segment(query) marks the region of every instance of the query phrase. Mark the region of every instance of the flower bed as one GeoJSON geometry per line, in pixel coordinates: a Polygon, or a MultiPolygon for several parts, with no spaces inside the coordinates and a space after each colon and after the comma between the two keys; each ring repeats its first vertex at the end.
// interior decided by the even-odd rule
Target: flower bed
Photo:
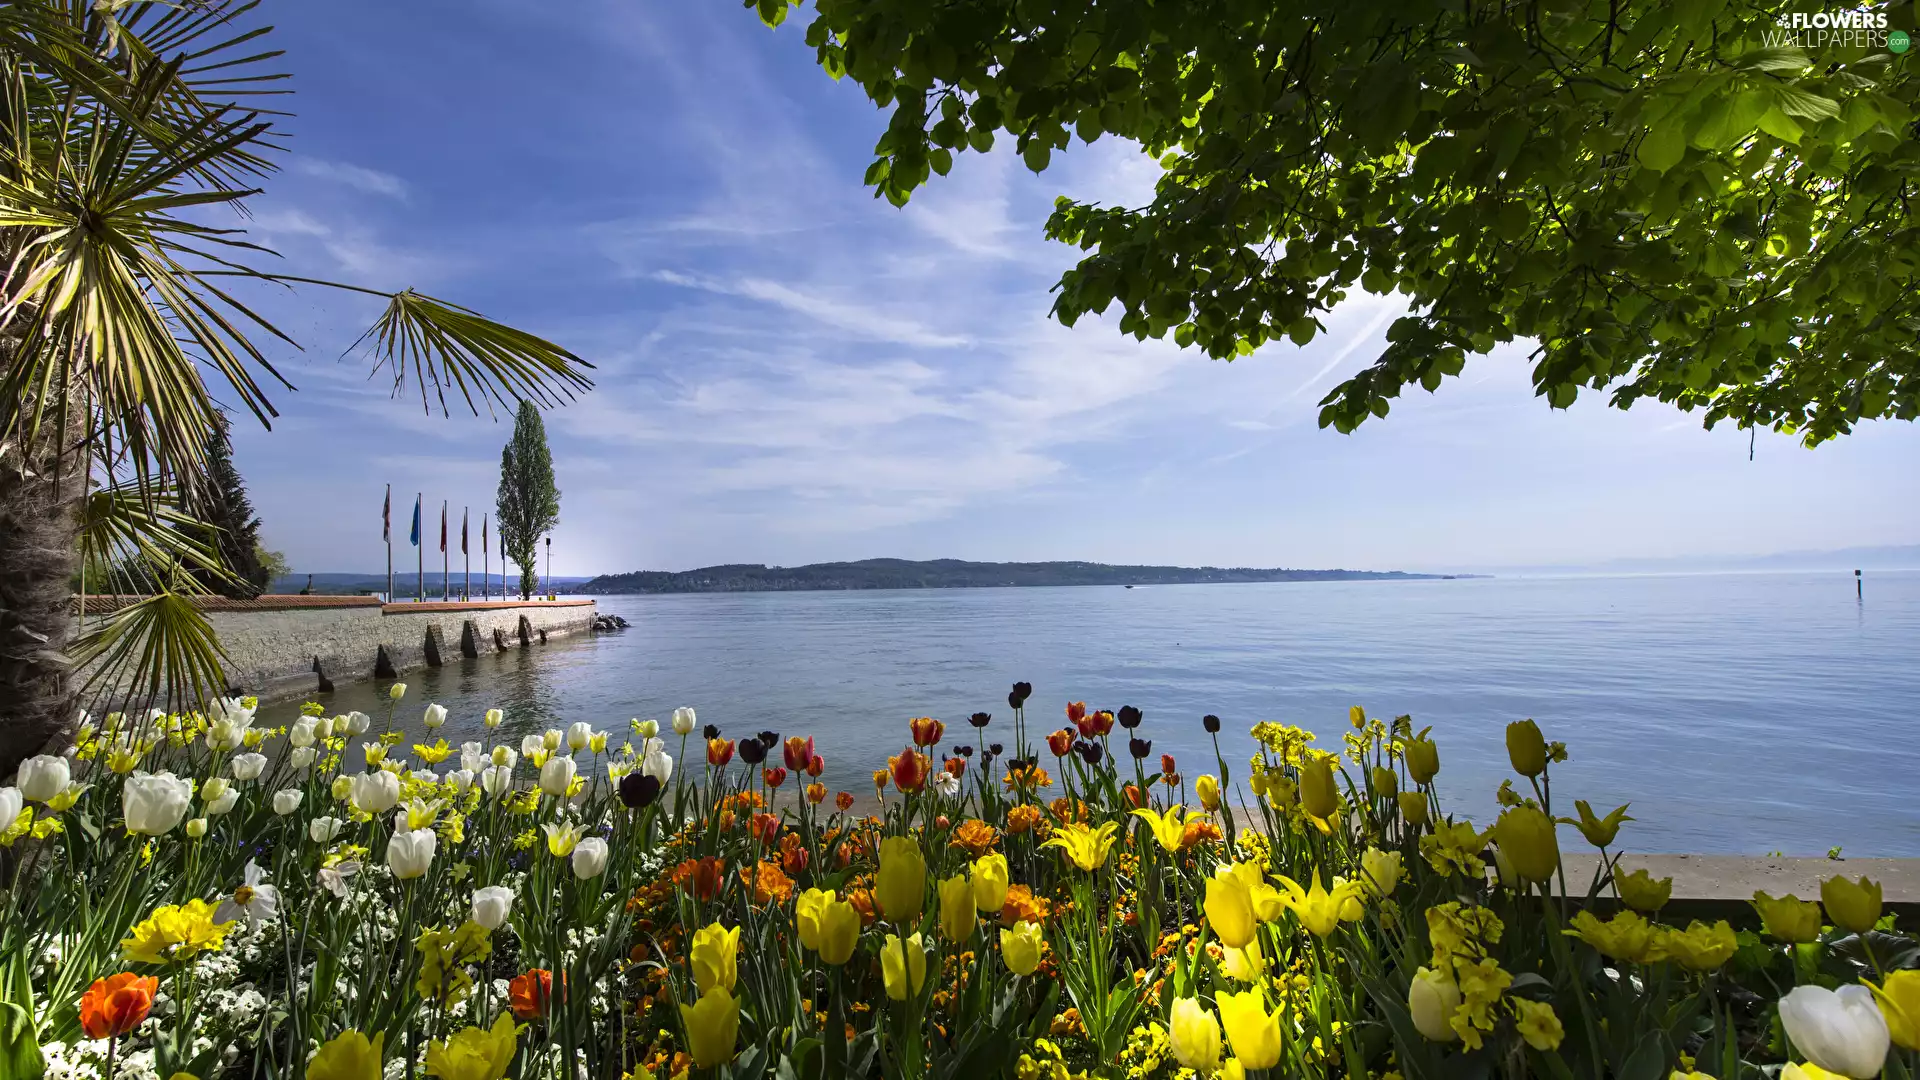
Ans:
{"type": "Polygon", "coordinates": [[[1515,780],[1501,786],[1501,816],[1486,829],[1445,815],[1436,790],[1441,754],[1426,732],[1352,712],[1341,752],[1320,751],[1307,731],[1263,722],[1250,763],[1215,758],[1189,781],[1171,757],[1154,755],[1137,711],[1069,707],[1058,731],[1028,717],[1021,683],[1001,720],[977,713],[965,747],[938,720],[912,720],[888,769],[873,773],[877,812],[819,782],[824,763],[811,738],[698,731],[692,709],[612,737],[587,727],[452,746],[436,736],[446,711],[429,705],[421,742],[363,714],[306,717],[284,731],[256,728],[249,702],[219,702],[210,715],[113,717],[84,728],[71,755],[32,759],[0,796],[7,892],[0,936],[0,1077],[286,1078],[731,1076],[1076,1079],[1083,1077],[1588,1077],[1913,1077],[1920,1029],[1920,946],[1882,914],[1878,886],[1833,878],[1815,901],[1755,896],[1756,930],[1661,921],[1670,886],[1621,865],[1614,838],[1630,816],[1552,800],[1551,769],[1567,753],[1526,720],[1507,729],[1515,780]],[[1593,881],[1565,881],[1561,838],[1601,849],[1593,881]]]}

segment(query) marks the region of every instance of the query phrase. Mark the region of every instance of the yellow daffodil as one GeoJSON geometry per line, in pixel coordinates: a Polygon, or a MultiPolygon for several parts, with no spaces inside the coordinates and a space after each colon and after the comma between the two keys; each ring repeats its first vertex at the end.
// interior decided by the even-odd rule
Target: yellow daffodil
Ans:
{"type": "Polygon", "coordinates": [[[1493,828],[1493,838],[1519,878],[1531,883],[1542,883],[1550,880],[1559,866],[1556,825],[1552,818],[1533,806],[1519,806],[1503,811],[1493,828]]]}
{"type": "Polygon", "coordinates": [[[1776,899],[1763,891],[1756,891],[1752,902],[1762,921],[1762,929],[1767,935],[1784,942],[1799,944],[1812,942],[1818,938],[1822,923],[1820,905],[1811,901],[1801,901],[1792,894],[1776,899]]]}
{"type": "Polygon", "coordinates": [[[1516,1029],[1529,1046],[1536,1050],[1544,1052],[1558,1049],[1564,1037],[1564,1027],[1550,1004],[1516,997],[1513,1001],[1517,1020],[1516,1029]]]}
{"type": "Polygon", "coordinates": [[[739,1005],[726,988],[716,988],[702,994],[694,1005],[681,1005],[680,1009],[688,1040],[688,1051],[696,1066],[703,1069],[711,1069],[734,1059],[739,1021],[739,1005]]]}
{"type": "Polygon", "coordinates": [[[1920,1050],[1920,971],[1904,969],[1888,973],[1883,984],[1878,986],[1869,985],[1875,996],[1888,1028],[1892,1040],[1896,1045],[1909,1050],[1920,1050]]]}
{"type": "Polygon", "coordinates": [[[465,969],[467,965],[480,963],[492,955],[489,931],[472,919],[452,931],[427,928],[414,942],[422,964],[414,986],[423,999],[445,1005],[464,1000],[473,984],[465,969]]]}
{"type": "Polygon", "coordinates": [[[1650,914],[1656,912],[1666,904],[1671,896],[1672,878],[1654,879],[1644,867],[1625,874],[1615,872],[1615,884],[1622,903],[1633,910],[1650,914]]]}
{"type": "Polygon", "coordinates": [[[1668,928],[1661,937],[1660,946],[1666,955],[1689,969],[1702,972],[1717,969],[1732,956],[1737,947],[1737,940],[1729,924],[1723,920],[1710,925],[1696,920],[1684,931],[1668,928]]]}
{"type": "Polygon", "coordinates": [[[731,993],[737,984],[737,959],[741,930],[738,926],[728,930],[717,921],[694,933],[690,950],[690,960],[696,986],[703,995],[717,986],[731,993]]]}
{"type": "Polygon", "coordinates": [[[1475,830],[1470,822],[1464,821],[1435,824],[1431,833],[1420,838],[1419,845],[1421,853],[1436,871],[1449,876],[1458,874],[1477,879],[1485,875],[1485,862],[1479,857],[1492,833],[1482,834],[1475,830]]]}
{"type": "Polygon", "coordinates": [[[1506,743],[1511,764],[1515,771],[1523,776],[1536,777],[1544,770],[1547,762],[1547,747],[1540,729],[1532,719],[1507,724],[1506,743]]]}
{"type": "Polygon", "coordinates": [[[371,1041],[358,1031],[348,1030],[323,1044],[308,1063],[306,1069],[307,1080],[382,1080],[384,1033],[377,1033],[371,1041]]]}
{"type": "Polygon", "coordinates": [[[964,874],[956,874],[939,882],[937,888],[941,932],[948,940],[957,944],[966,942],[972,935],[978,918],[971,884],[964,874]]]}
{"type": "Polygon", "coordinates": [[[1002,956],[1010,971],[1017,975],[1030,975],[1038,966],[1042,957],[1044,938],[1042,927],[1034,921],[1021,921],[1012,928],[1000,930],[1000,943],[1002,956]]]}
{"type": "Polygon", "coordinates": [[[515,1055],[518,1031],[510,1014],[503,1012],[489,1030],[469,1026],[446,1039],[430,1043],[425,1056],[425,1065],[428,1075],[444,1080],[502,1080],[515,1055]]]}
{"type": "Polygon", "coordinates": [[[975,904],[980,914],[993,915],[1001,911],[1005,904],[1010,884],[1009,864],[1005,854],[993,853],[981,857],[973,862],[971,870],[972,891],[975,904]]]}
{"type": "Polygon", "coordinates": [[[446,760],[453,750],[445,739],[439,739],[433,745],[413,744],[415,754],[423,762],[430,765],[438,764],[446,760]]]}
{"type": "Polygon", "coordinates": [[[897,935],[887,934],[881,956],[884,989],[888,997],[897,1001],[904,1001],[919,994],[925,982],[927,959],[921,935],[916,932],[903,942],[897,935]]]}
{"type": "Polygon", "coordinates": [[[1168,1037],[1175,1059],[1183,1066],[1205,1076],[1212,1073],[1220,1066],[1222,1048],[1222,1029],[1216,1017],[1195,998],[1182,998],[1174,1000],[1169,1016],[1168,1037]]]}
{"type": "Polygon", "coordinates": [[[882,840],[874,894],[883,914],[889,921],[902,926],[910,925],[918,920],[925,904],[926,868],[925,859],[915,841],[910,837],[898,836],[882,840]]]}
{"type": "Polygon", "coordinates": [[[1635,911],[1625,910],[1615,913],[1610,920],[1602,921],[1590,911],[1580,911],[1571,921],[1572,929],[1565,932],[1588,943],[1603,955],[1616,960],[1635,963],[1650,963],[1664,957],[1656,927],[1635,911]]]}
{"type": "Polygon", "coordinates": [[[1042,844],[1042,848],[1058,848],[1075,865],[1084,871],[1092,872],[1104,864],[1117,837],[1117,824],[1109,821],[1093,828],[1082,822],[1074,822],[1057,829],[1052,838],[1042,844]]]}
{"type": "Polygon", "coordinates": [[[1418,785],[1430,784],[1441,767],[1437,745],[1428,738],[1430,727],[1421,731],[1418,735],[1404,741],[1402,749],[1409,774],[1418,785]]]}
{"type": "Polygon", "coordinates": [[[194,899],[184,904],[163,906],[132,928],[129,937],[120,943],[126,961],[159,964],[184,960],[201,953],[220,950],[227,934],[238,922],[216,924],[212,920],[216,907],[206,900],[194,899]]]}
{"type": "Polygon", "coordinates": [[[1185,807],[1176,803],[1160,813],[1148,808],[1133,809],[1132,815],[1147,822],[1154,838],[1165,851],[1172,853],[1180,851],[1183,836],[1185,807]]]}
{"type": "Polygon", "coordinates": [[[1840,875],[1821,882],[1821,901],[1831,922],[1836,926],[1855,933],[1863,933],[1873,928],[1880,918],[1883,902],[1881,885],[1863,876],[1853,883],[1840,875]]]}
{"type": "Polygon", "coordinates": [[[1331,892],[1323,886],[1316,871],[1310,889],[1304,889],[1296,882],[1284,876],[1279,878],[1282,904],[1296,915],[1303,927],[1316,936],[1324,938],[1332,934],[1342,920],[1354,921],[1361,917],[1362,912],[1357,900],[1361,888],[1355,883],[1337,881],[1331,892]]]}
{"type": "Polygon", "coordinates": [[[1271,1068],[1279,1062],[1283,1050],[1278,1015],[1268,1011],[1258,990],[1216,994],[1222,1027],[1242,1068],[1254,1070],[1271,1068]]]}
{"type": "Polygon", "coordinates": [[[1621,805],[1603,817],[1597,817],[1586,800],[1576,800],[1575,806],[1579,816],[1575,819],[1561,819],[1562,823],[1575,825],[1587,841],[1597,848],[1604,849],[1613,843],[1621,824],[1634,819],[1626,815],[1627,805],[1621,805]]]}

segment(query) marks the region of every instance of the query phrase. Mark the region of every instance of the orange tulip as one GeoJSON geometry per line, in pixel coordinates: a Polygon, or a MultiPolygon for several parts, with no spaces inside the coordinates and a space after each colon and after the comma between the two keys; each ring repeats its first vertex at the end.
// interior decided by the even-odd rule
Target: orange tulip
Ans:
{"type": "Polygon", "coordinates": [[[707,748],[707,759],[710,766],[723,767],[729,763],[734,753],[734,741],[725,739],[715,738],[708,740],[707,748]]]}
{"type": "Polygon", "coordinates": [[[784,746],[784,756],[787,767],[796,772],[806,770],[814,756],[814,741],[812,737],[793,736],[786,739],[784,746]]]}
{"type": "Polygon", "coordinates": [[[773,845],[778,835],[780,826],[780,819],[775,815],[764,813],[755,813],[751,820],[751,827],[754,834],[765,847],[773,845]]]}
{"type": "Polygon", "coordinates": [[[532,1020],[545,1016],[550,1002],[552,975],[549,970],[534,968],[514,978],[509,983],[509,997],[511,1009],[514,1015],[521,1020],[532,1020]]]}
{"type": "Polygon", "coordinates": [[[1047,742],[1050,750],[1057,757],[1064,757],[1071,752],[1074,739],[1074,732],[1069,729],[1063,729],[1050,733],[1047,737],[1047,742]]]}
{"type": "Polygon", "coordinates": [[[938,744],[944,733],[944,723],[936,719],[924,717],[911,720],[910,725],[913,741],[917,746],[930,747],[938,744]]]}
{"type": "Polygon", "coordinates": [[[809,777],[818,778],[824,770],[824,758],[815,752],[810,758],[805,769],[809,777]]]}
{"type": "Polygon", "coordinates": [[[924,755],[908,747],[901,755],[889,757],[889,768],[894,786],[904,794],[916,793],[923,789],[929,776],[929,759],[924,755]]]}
{"type": "Polygon", "coordinates": [[[148,1017],[159,984],[156,977],[142,977],[130,972],[125,972],[97,980],[81,995],[80,1014],[83,1029],[90,1039],[118,1038],[133,1030],[148,1017]]]}
{"type": "Polygon", "coordinates": [[[956,778],[962,777],[965,769],[966,759],[955,757],[946,759],[942,764],[945,771],[956,778]]]}
{"type": "Polygon", "coordinates": [[[776,789],[782,785],[788,774],[787,768],[779,767],[763,768],[763,778],[767,786],[776,789]]]}
{"type": "Polygon", "coordinates": [[[1070,723],[1078,726],[1087,714],[1086,703],[1077,701],[1068,703],[1066,707],[1066,715],[1070,723]]]}
{"type": "Polygon", "coordinates": [[[1174,756],[1170,754],[1161,754],[1161,773],[1170,775],[1176,773],[1176,764],[1174,756]]]}
{"type": "Polygon", "coordinates": [[[875,770],[872,775],[875,787],[877,792],[884,792],[889,780],[889,771],[883,768],[875,770]]]}
{"type": "Polygon", "coordinates": [[[1089,714],[1080,725],[1081,732],[1088,737],[1104,736],[1111,732],[1115,721],[1114,713],[1105,709],[1089,714]]]}
{"type": "Polygon", "coordinates": [[[805,790],[807,800],[814,805],[824,801],[827,791],[826,786],[816,781],[808,785],[805,790]]]}
{"type": "Polygon", "coordinates": [[[790,832],[780,838],[781,864],[786,873],[797,876],[806,869],[810,861],[810,852],[804,845],[804,841],[798,834],[790,832]]]}
{"type": "Polygon", "coordinates": [[[850,792],[841,791],[836,796],[836,805],[839,810],[843,812],[850,810],[854,803],[854,798],[850,792]]]}

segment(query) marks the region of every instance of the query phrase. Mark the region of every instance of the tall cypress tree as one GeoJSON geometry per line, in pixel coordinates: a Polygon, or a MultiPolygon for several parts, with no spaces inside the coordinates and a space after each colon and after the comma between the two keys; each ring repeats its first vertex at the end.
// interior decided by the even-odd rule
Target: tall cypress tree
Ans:
{"type": "Polygon", "coordinates": [[[513,436],[503,449],[496,510],[502,552],[520,566],[520,598],[529,600],[537,586],[536,547],[541,536],[558,523],[560,493],[555,485],[551,456],[539,411],[531,401],[520,401],[513,436]]]}
{"type": "Polygon", "coordinates": [[[261,523],[254,513],[241,476],[233,463],[229,421],[224,414],[219,414],[216,431],[208,443],[205,474],[199,478],[187,497],[195,517],[212,527],[201,533],[200,539],[219,553],[223,566],[238,581],[226,579],[204,567],[189,568],[196,578],[215,592],[236,599],[250,599],[262,594],[270,584],[270,572],[260,558],[259,532],[261,523]]]}

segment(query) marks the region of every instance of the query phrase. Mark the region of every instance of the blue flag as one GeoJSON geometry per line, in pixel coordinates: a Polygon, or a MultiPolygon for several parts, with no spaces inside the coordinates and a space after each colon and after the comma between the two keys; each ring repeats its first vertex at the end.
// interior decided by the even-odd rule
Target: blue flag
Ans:
{"type": "Polygon", "coordinates": [[[410,543],[415,546],[419,546],[420,540],[421,514],[421,499],[417,495],[413,518],[410,539],[410,543]]]}

